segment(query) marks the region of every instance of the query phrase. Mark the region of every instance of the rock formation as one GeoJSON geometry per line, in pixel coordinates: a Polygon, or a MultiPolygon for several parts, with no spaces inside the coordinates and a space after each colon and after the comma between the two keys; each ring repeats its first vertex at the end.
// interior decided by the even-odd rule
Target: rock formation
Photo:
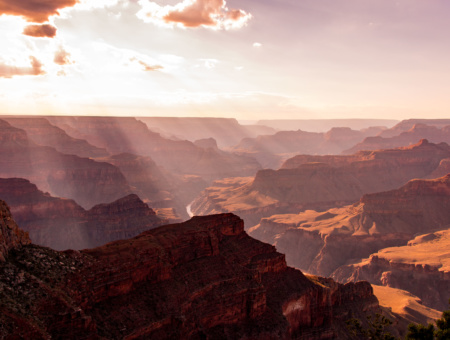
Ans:
{"type": "Polygon", "coordinates": [[[114,242],[98,248],[76,252],[59,252],[31,245],[12,251],[0,267],[0,309],[0,337],[44,339],[48,337],[130,339],[142,338],[163,339],[179,338],[188,339],[316,339],[351,339],[344,322],[351,317],[358,317],[364,320],[366,315],[378,311],[378,303],[369,284],[364,282],[341,285],[329,279],[305,277],[300,271],[287,267],[283,255],[276,252],[274,247],[252,239],[245,233],[242,220],[231,214],[194,218],[182,224],[164,226],[144,233],[132,239],[114,242]]]}
{"type": "Polygon", "coordinates": [[[264,135],[253,138],[245,138],[238,144],[231,149],[233,152],[254,157],[266,168],[278,168],[282,161],[299,154],[338,154],[359,142],[368,136],[374,135],[382,130],[380,129],[373,129],[362,131],[353,130],[349,128],[333,128],[326,133],[308,132],[300,130],[296,131],[282,131],[278,132],[273,135],[264,135]]]}
{"type": "Polygon", "coordinates": [[[442,311],[448,308],[448,301],[450,297],[450,259],[449,255],[450,243],[450,229],[419,235],[404,246],[385,248],[373,254],[367,259],[362,260],[361,262],[340,268],[333,276],[344,282],[348,281],[367,280],[375,284],[406,290],[416,295],[427,305],[442,311]]]}
{"type": "Polygon", "coordinates": [[[13,249],[17,249],[23,246],[31,243],[27,233],[20,229],[12,218],[9,208],[4,201],[0,200],[0,263],[5,260],[8,256],[9,252],[13,249]]]}
{"type": "Polygon", "coordinates": [[[430,323],[433,323],[442,316],[442,312],[424,305],[421,299],[407,291],[385,286],[372,285],[372,287],[381,307],[385,310],[387,316],[390,320],[394,320],[394,327],[399,331],[399,335],[403,338],[407,334],[408,326],[409,324],[413,323],[426,325],[430,323]]]}
{"type": "Polygon", "coordinates": [[[67,134],[64,130],[51,124],[47,119],[39,117],[7,117],[3,119],[15,127],[22,129],[26,132],[29,139],[35,143],[42,146],[48,146],[54,148],[58,151],[65,154],[72,154],[81,157],[103,157],[108,155],[108,152],[104,149],[99,148],[88,143],[86,140],[73,138],[67,134]]]}
{"type": "Polygon", "coordinates": [[[128,153],[144,156],[150,156],[158,165],[178,174],[198,175],[209,181],[214,179],[233,176],[254,175],[261,167],[255,159],[229,153],[216,149],[205,149],[185,140],[172,140],[164,138],[157,133],[150,131],[144,123],[131,117],[47,117],[52,123],[64,129],[70,130],[71,134],[79,138],[85,139],[94,145],[106,148],[111,154],[128,153]]]}
{"type": "Polygon", "coordinates": [[[402,132],[398,136],[386,137],[379,136],[373,137],[367,137],[361,142],[348,149],[343,151],[343,154],[352,154],[361,150],[375,150],[388,149],[412,145],[422,139],[426,139],[434,143],[442,143],[440,142],[450,143],[450,125],[445,126],[440,129],[434,126],[430,126],[423,124],[415,124],[410,130],[402,132]]]}
{"type": "MultiPolygon", "coordinates": [[[[269,218],[262,219],[260,223],[250,230],[250,235],[265,242],[273,244],[282,252],[286,254],[288,264],[314,274],[329,276],[341,266],[353,261],[367,257],[381,249],[386,247],[406,245],[416,234],[442,229],[450,225],[450,174],[442,178],[433,180],[413,180],[399,189],[380,193],[364,195],[359,203],[341,208],[334,208],[324,212],[308,211],[297,214],[276,215],[269,218]]],[[[340,281],[345,279],[341,276],[336,276],[340,281]]]]}
{"type": "Polygon", "coordinates": [[[98,205],[89,210],[85,210],[74,201],[51,196],[37,189],[35,185],[24,179],[13,178],[9,179],[0,179],[0,197],[8,201],[15,219],[24,230],[28,232],[33,243],[54,248],[60,250],[69,249],[82,249],[97,246],[115,240],[132,237],[146,230],[159,226],[165,222],[155,216],[155,212],[144,203],[135,195],[129,195],[111,203],[98,205]]]}
{"type": "Polygon", "coordinates": [[[274,129],[261,125],[240,125],[236,119],[228,118],[192,117],[139,117],[138,119],[146,123],[150,130],[161,132],[167,136],[172,136],[182,140],[188,140],[193,142],[200,139],[212,138],[216,140],[220,148],[228,147],[239,143],[241,139],[248,137],[255,137],[258,135],[274,133],[274,129]]]}
{"type": "Polygon", "coordinates": [[[406,119],[408,120],[403,120],[399,122],[394,126],[386,130],[382,131],[379,135],[386,138],[393,137],[399,135],[403,132],[405,132],[413,128],[417,124],[421,124],[435,127],[441,129],[446,126],[450,124],[450,119],[406,119]]]}
{"type": "Polygon", "coordinates": [[[11,177],[25,178],[36,184],[39,188],[56,196],[71,198],[75,200],[84,207],[89,208],[98,203],[109,202],[131,193],[131,189],[119,169],[110,164],[76,156],[63,154],[50,147],[39,146],[29,140],[26,132],[12,126],[4,120],[0,120],[0,177],[6,178],[11,177]]]}
{"type": "Polygon", "coordinates": [[[231,179],[216,182],[199,196],[192,205],[193,214],[203,215],[220,212],[235,212],[244,219],[249,227],[255,226],[261,217],[268,217],[275,214],[294,213],[308,209],[323,211],[332,207],[337,207],[347,205],[359,200],[362,195],[397,188],[413,178],[423,178],[428,176],[440,167],[442,160],[450,158],[450,148],[446,143],[434,144],[422,139],[418,144],[404,148],[365,152],[361,151],[353,155],[345,156],[321,156],[299,155],[286,161],[280,170],[260,170],[253,180],[231,179]]]}

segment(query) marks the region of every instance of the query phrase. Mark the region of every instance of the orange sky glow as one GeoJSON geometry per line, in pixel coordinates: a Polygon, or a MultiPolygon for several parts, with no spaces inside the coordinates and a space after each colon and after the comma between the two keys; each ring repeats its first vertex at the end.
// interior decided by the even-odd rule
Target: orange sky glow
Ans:
{"type": "Polygon", "coordinates": [[[46,114],[145,116],[219,116],[250,120],[290,118],[450,118],[450,19],[450,2],[446,0],[242,0],[154,0],[0,0],[0,114],[46,114]]]}

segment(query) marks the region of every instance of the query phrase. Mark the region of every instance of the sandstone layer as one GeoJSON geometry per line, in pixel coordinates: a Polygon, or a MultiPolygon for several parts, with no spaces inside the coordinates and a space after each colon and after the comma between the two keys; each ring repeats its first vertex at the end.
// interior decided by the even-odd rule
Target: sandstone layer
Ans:
{"type": "MultiPolygon", "coordinates": [[[[361,262],[340,268],[334,275],[338,279],[345,282],[349,281],[368,280],[375,284],[407,290],[416,295],[427,305],[440,310],[447,310],[450,293],[450,228],[437,232],[420,235],[410,241],[406,246],[385,248],[373,254],[367,259],[362,260],[361,262]]],[[[446,227],[450,227],[450,223],[446,227]]]]}
{"type": "Polygon", "coordinates": [[[287,267],[283,255],[275,251],[274,247],[252,239],[245,233],[242,220],[231,214],[194,218],[182,224],[164,226],[144,233],[132,239],[114,242],[101,247],[80,252],[59,252],[33,245],[13,249],[0,266],[0,297],[3,302],[0,306],[0,337],[17,337],[40,339],[63,337],[69,339],[81,338],[138,339],[148,338],[161,339],[350,339],[344,322],[352,316],[362,318],[378,310],[378,303],[369,284],[364,282],[342,285],[323,278],[308,279],[300,271],[287,267]]]}
{"type": "Polygon", "coordinates": [[[403,337],[407,334],[408,325],[413,323],[426,325],[430,323],[433,323],[442,316],[442,312],[424,305],[421,299],[407,291],[386,286],[372,285],[372,287],[381,307],[385,309],[385,313],[389,319],[394,321],[394,327],[399,331],[399,335],[403,337]]]}

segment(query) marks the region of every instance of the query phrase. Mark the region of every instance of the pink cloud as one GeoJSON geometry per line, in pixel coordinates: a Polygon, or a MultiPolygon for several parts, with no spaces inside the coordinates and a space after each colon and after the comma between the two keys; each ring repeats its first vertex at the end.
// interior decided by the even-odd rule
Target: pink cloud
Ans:
{"type": "Polygon", "coordinates": [[[48,24],[44,24],[42,25],[30,25],[25,27],[23,33],[25,35],[36,37],[44,37],[51,38],[55,37],[57,31],[56,27],[53,26],[48,24]]]}
{"type": "Polygon", "coordinates": [[[64,65],[71,64],[72,62],[70,59],[70,53],[69,53],[62,47],[61,47],[55,52],[54,61],[55,63],[59,65],[64,65]]]}
{"type": "Polygon", "coordinates": [[[27,75],[32,75],[36,76],[45,74],[45,72],[42,68],[42,63],[34,57],[30,55],[30,63],[31,63],[30,67],[20,67],[3,63],[0,62],[0,77],[7,78],[11,78],[18,75],[22,76],[27,75]]]}
{"type": "Polygon", "coordinates": [[[42,23],[48,21],[50,16],[59,14],[58,10],[67,7],[71,7],[78,3],[78,0],[0,0],[0,15],[4,14],[9,15],[21,16],[30,22],[42,23]]]}
{"type": "Polygon", "coordinates": [[[225,0],[185,0],[173,6],[161,6],[148,0],[140,0],[139,3],[143,9],[138,13],[138,17],[147,22],[152,22],[156,24],[169,25],[179,25],[183,27],[192,28],[203,26],[215,29],[222,29],[239,28],[245,25],[251,17],[251,14],[239,9],[227,9],[225,0]]]}

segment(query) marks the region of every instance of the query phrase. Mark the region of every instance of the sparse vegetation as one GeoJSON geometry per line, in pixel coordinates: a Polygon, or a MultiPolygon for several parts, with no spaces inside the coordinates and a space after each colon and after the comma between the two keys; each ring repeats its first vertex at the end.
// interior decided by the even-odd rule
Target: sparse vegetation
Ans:
{"type": "MultiPolygon", "coordinates": [[[[432,324],[428,324],[427,326],[419,324],[410,324],[408,328],[408,333],[406,336],[406,340],[450,340],[450,309],[443,312],[442,317],[436,321],[436,327],[432,324]]],[[[450,299],[449,302],[450,305],[450,299]]]]}
{"type": "Polygon", "coordinates": [[[366,328],[361,321],[356,318],[352,318],[347,321],[347,326],[351,334],[357,339],[385,340],[395,340],[396,338],[389,333],[386,329],[388,327],[392,324],[393,321],[378,313],[373,317],[370,315],[367,316],[367,324],[366,328]]]}

